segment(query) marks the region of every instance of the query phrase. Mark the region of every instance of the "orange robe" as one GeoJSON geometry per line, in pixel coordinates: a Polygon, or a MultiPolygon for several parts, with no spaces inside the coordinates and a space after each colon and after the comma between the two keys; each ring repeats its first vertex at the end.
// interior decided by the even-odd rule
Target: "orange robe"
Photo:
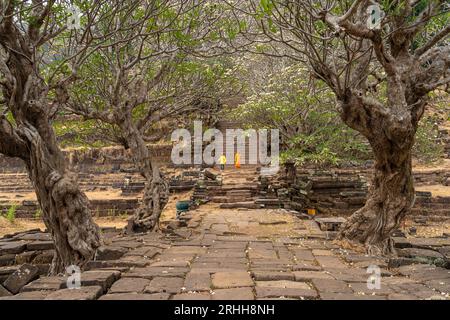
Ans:
{"type": "Polygon", "coordinates": [[[235,155],[235,168],[240,168],[240,155],[241,154],[237,153],[235,155]]]}

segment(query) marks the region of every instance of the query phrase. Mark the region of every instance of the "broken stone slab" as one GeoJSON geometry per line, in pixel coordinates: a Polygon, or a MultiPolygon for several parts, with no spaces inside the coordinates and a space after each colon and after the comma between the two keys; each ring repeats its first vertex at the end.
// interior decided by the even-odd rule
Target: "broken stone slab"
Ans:
{"type": "Polygon", "coordinates": [[[39,268],[33,265],[29,264],[24,264],[7,278],[3,285],[9,291],[14,294],[16,294],[27,284],[36,279],[39,275],[39,268]]]}
{"type": "Polygon", "coordinates": [[[427,249],[435,250],[441,247],[448,246],[450,246],[450,239],[448,238],[411,238],[409,239],[408,239],[412,247],[416,248],[427,249]]]}
{"type": "MultiPolygon", "coordinates": [[[[80,278],[82,287],[91,286],[98,286],[102,288],[102,292],[106,292],[110,288],[113,283],[119,279],[121,275],[121,271],[111,270],[93,270],[89,271],[81,272],[80,278]]],[[[67,288],[67,283],[63,282],[63,288],[67,288]]]]}
{"type": "Polygon", "coordinates": [[[324,231],[338,231],[340,227],[346,220],[345,218],[339,217],[330,217],[328,218],[315,218],[314,220],[318,223],[321,230],[324,231]]]}
{"type": "Polygon", "coordinates": [[[0,255],[7,254],[17,254],[21,253],[26,250],[27,241],[12,241],[4,244],[0,247],[0,255]]]}
{"type": "Polygon", "coordinates": [[[408,258],[412,259],[417,263],[422,263],[433,264],[444,268],[447,266],[448,262],[447,258],[439,252],[433,250],[416,248],[406,248],[397,250],[400,257],[408,258]]]}
{"type": "Polygon", "coordinates": [[[17,266],[3,266],[5,267],[0,267],[0,277],[3,276],[4,276],[8,277],[18,269],[20,268],[17,266]]]}
{"type": "Polygon", "coordinates": [[[0,267],[9,266],[14,265],[15,264],[15,260],[16,256],[15,254],[3,254],[5,255],[0,255],[0,267]]]}
{"type": "Polygon", "coordinates": [[[37,251],[26,251],[22,253],[15,255],[15,264],[20,265],[27,263],[31,263],[38,253],[37,251]]]}
{"type": "Polygon", "coordinates": [[[52,239],[50,234],[49,233],[45,233],[39,232],[37,233],[33,233],[15,236],[14,238],[19,240],[38,241],[51,241],[52,239]]]}
{"type": "Polygon", "coordinates": [[[10,292],[4,287],[0,284],[0,297],[12,296],[12,293],[10,292]]]}
{"type": "Polygon", "coordinates": [[[21,292],[42,291],[54,291],[59,290],[64,288],[64,283],[66,282],[66,278],[64,277],[57,276],[54,276],[50,277],[42,277],[24,286],[21,290],[21,292]]]}
{"type": "Polygon", "coordinates": [[[212,180],[216,180],[217,179],[217,175],[208,170],[204,170],[203,175],[204,173],[205,178],[212,180]]]}
{"type": "Polygon", "coordinates": [[[53,241],[34,241],[32,242],[27,244],[26,248],[28,249],[26,250],[50,250],[54,249],[54,245],[53,241]]]}
{"type": "Polygon", "coordinates": [[[39,276],[47,276],[49,274],[50,266],[52,265],[48,264],[37,264],[34,266],[38,267],[39,271],[39,276]]]}
{"type": "MultiPolygon", "coordinates": [[[[4,238],[17,238],[26,235],[30,234],[41,233],[42,231],[38,228],[34,228],[36,229],[33,229],[25,231],[21,231],[11,234],[5,235],[4,238]]],[[[24,205],[26,202],[27,201],[24,201],[24,205]]],[[[30,203],[33,204],[33,202],[30,203]]]]}
{"type": "Polygon", "coordinates": [[[117,246],[102,246],[98,248],[96,253],[95,260],[103,261],[106,260],[116,260],[121,258],[124,254],[128,252],[129,251],[125,248],[117,246]]]}
{"type": "Polygon", "coordinates": [[[192,231],[186,228],[178,228],[180,229],[172,230],[172,234],[173,234],[179,237],[184,239],[188,239],[191,236],[192,232],[192,231]]]}
{"type": "Polygon", "coordinates": [[[43,251],[34,258],[32,262],[34,264],[48,264],[52,263],[53,258],[55,253],[54,250],[47,250],[43,251]]]}
{"type": "Polygon", "coordinates": [[[78,289],[63,289],[55,291],[46,296],[44,300],[95,300],[99,298],[103,292],[103,288],[100,286],[83,286],[78,289]]]}
{"type": "Polygon", "coordinates": [[[443,258],[442,254],[436,251],[427,249],[413,248],[405,248],[397,251],[398,255],[402,257],[412,257],[410,258],[417,257],[422,257],[432,259],[443,258]]]}

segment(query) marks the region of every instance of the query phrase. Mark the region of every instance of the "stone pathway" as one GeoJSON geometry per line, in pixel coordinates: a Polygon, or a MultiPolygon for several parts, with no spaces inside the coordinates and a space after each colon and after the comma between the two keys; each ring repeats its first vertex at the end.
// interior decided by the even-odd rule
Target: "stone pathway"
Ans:
{"type": "Polygon", "coordinates": [[[327,233],[322,231],[314,221],[300,219],[285,210],[255,209],[220,209],[217,205],[208,204],[184,215],[181,221],[170,224],[164,233],[129,236],[121,236],[114,232],[104,232],[105,244],[97,254],[96,260],[89,264],[89,270],[81,273],[81,290],[66,289],[66,277],[42,277],[22,287],[17,295],[4,297],[0,299],[96,299],[105,300],[122,299],[161,300],[206,299],[240,299],[244,300],[265,299],[448,299],[450,288],[450,270],[427,265],[404,266],[397,269],[388,269],[386,259],[366,256],[349,250],[343,250],[327,238],[327,233]],[[367,285],[367,266],[377,265],[381,272],[381,288],[370,290],[367,285]]]}

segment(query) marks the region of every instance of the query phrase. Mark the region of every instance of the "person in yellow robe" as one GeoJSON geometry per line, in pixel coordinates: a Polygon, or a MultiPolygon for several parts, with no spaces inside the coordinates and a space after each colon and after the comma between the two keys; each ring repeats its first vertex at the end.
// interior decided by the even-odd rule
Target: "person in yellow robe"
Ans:
{"type": "Polygon", "coordinates": [[[221,155],[219,158],[219,162],[221,171],[223,171],[225,169],[226,159],[225,155],[221,155]]]}
{"type": "Polygon", "coordinates": [[[234,161],[235,163],[235,168],[238,169],[240,168],[240,154],[237,152],[236,152],[234,161]]]}

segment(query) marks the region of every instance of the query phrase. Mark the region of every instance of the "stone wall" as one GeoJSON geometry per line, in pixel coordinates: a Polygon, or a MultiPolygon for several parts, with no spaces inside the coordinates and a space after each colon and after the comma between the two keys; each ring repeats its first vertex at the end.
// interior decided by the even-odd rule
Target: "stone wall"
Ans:
{"type": "MultiPolygon", "coordinates": [[[[268,197],[276,197],[283,203],[283,207],[303,211],[309,208],[317,210],[319,214],[339,216],[347,216],[363,206],[366,200],[368,188],[368,183],[371,173],[371,169],[345,169],[325,170],[303,169],[290,169],[285,167],[278,176],[269,178],[261,177],[260,181],[262,188],[266,193],[268,197]]],[[[423,192],[417,191],[415,204],[412,211],[412,215],[418,218],[422,217],[435,220],[450,219],[450,196],[433,196],[431,192],[423,192]]],[[[450,173],[442,170],[419,172],[414,174],[417,185],[438,184],[444,184],[450,173]]]]}
{"type": "MultiPolygon", "coordinates": [[[[69,165],[73,167],[78,171],[83,173],[94,172],[109,172],[117,168],[122,168],[129,169],[133,167],[132,161],[128,150],[121,147],[109,147],[105,148],[82,148],[76,149],[62,150],[69,165]]],[[[166,165],[171,163],[170,159],[172,148],[172,144],[163,144],[159,145],[148,145],[151,154],[156,160],[156,162],[162,165],[166,165]]],[[[26,170],[25,166],[22,160],[13,158],[6,157],[0,154],[0,173],[8,173],[25,172],[26,170]]]]}

